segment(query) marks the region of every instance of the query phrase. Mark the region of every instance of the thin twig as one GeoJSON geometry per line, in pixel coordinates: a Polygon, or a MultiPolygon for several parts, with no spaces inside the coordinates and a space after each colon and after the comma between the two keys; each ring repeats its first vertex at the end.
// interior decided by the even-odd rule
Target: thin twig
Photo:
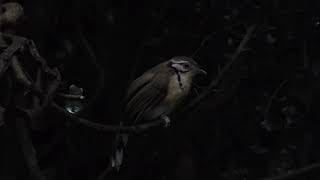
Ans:
{"type": "Polygon", "coordinates": [[[200,51],[205,45],[206,42],[207,44],[207,40],[208,41],[212,38],[213,34],[213,33],[210,34],[205,36],[203,40],[201,42],[199,46],[198,48],[197,46],[197,48],[193,53],[191,57],[193,57],[194,58],[200,51]]]}
{"type": "Polygon", "coordinates": [[[68,94],[62,93],[57,93],[57,96],[67,99],[83,100],[85,99],[85,96],[81,95],[68,94]]]}
{"type": "Polygon", "coordinates": [[[37,49],[35,44],[33,40],[28,40],[27,39],[26,44],[30,53],[37,62],[40,63],[41,66],[43,71],[55,77],[57,75],[56,71],[54,71],[50,68],[49,67],[46,62],[46,61],[40,54],[37,49]]]}
{"type": "Polygon", "coordinates": [[[320,163],[316,163],[299,169],[293,170],[289,170],[291,171],[284,174],[278,176],[265,178],[259,179],[262,180],[281,180],[296,179],[296,178],[304,176],[305,178],[306,173],[309,173],[313,171],[315,172],[319,172],[320,167],[320,163]]]}
{"type": "Polygon", "coordinates": [[[19,61],[18,60],[17,56],[13,56],[12,58],[12,62],[11,66],[13,70],[16,80],[21,83],[25,86],[27,87],[31,87],[32,86],[32,82],[31,81],[27,76],[24,71],[19,61]]]}
{"type": "Polygon", "coordinates": [[[42,95],[42,99],[41,100],[42,102],[40,106],[38,105],[32,109],[25,110],[21,110],[24,112],[28,114],[30,118],[34,119],[43,113],[45,108],[52,102],[53,97],[61,82],[61,76],[58,70],[56,68],[55,70],[51,70],[53,74],[55,72],[56,76],[55,74],[56,77],[48,86],[46,90],[46,94],[42,95]]]}
{"type": "Polygon", "coordinates": [[[112,167],[111,160],[108,165],[98,177],[97,180],[105,180],[105,178],[109,172],[113,169],[112,167]]]}
{"type": "Polygon", "coordinates": [[[11,66],[13,70],[15,79],[26,88],[30,90],[33,93],[39,96],[43,94],[42,90],[36,87],[32,80],[28,78],[29,75],[27,73],[21,65],[17,57],[18,56],[13,56],[11,66]]]}
{"type": "Polygon", "coordinates": [[[274,91],[269,100],[264,113],[264,120],[267,120],[268,119],[268,115],[270,111],[270,109],[274,100],[277,96],[279,92],[282,88],[287,82],[287,80],[284,80],[284,81],[280,83],[280,84],[274,91]]]}
{"type": "Polygon", "coordinates": [[[264,119],[262,123],[266,129],[270,131],[271,129],[268,124],[269,124],[269,114],[272,104],[274,100],[275,99],[282,88],[287,82],[287,80],[284,80],[284,81],[280,83],[280,85],[276,88],[271,96],[265,109],[264,115],[264,119]]]}

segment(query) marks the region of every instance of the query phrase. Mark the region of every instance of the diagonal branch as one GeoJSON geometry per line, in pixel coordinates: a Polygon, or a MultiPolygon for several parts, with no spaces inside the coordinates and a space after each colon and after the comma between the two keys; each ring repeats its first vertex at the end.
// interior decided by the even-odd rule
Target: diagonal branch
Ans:
{"type": "Polygon", "coordinates": [[[217,77],[211,81],[209,85],[199,96],[189,103],[183,111],[185,111],[194,107],[198,104],[204,99],[211,94],[213,88],[217,87],[221,81],[225,76],[226,73],[230,70],[232,66],[239,58],[238,58],[243,51],[245,51],[245,47],[252,36],[256,27],[256,25],[252,25],[247,29],[247,33],[246,34],[240,43],[238,47],[234,53],[231,57],[230,61],[219,71],[217,77]]]}
{"type": "Polygon", "coordinates": [[[35,44],[34,41],[29,39],[30,40],[26,41],[26,44],[30,53],[37,62],[40,63],[41,66],[43,71],[46,73],[47,73],[55,77],[56,77],[57,73],[48,66],[45,59],[41,56],[37,49],[35,44]]]}
{"type": "Polygon", "coordinates": [[[272,107],[272,104],[276,98],[278,94],[282,88],[287,82],[287,80],[284,80],[274,91],[271,96],[265,109],[263,122],[261,123],[266,130],[271,131],[272,129],[270,123],[269,115],[271,107],[272,107]]]}
{"type": "Polygon", "coordinates": [[[305,177],[306,173],[315,172],[319,172],[320,167],[320,163],[315,163],[313,164],[299,169],[293,170],[292,170],[289,172],[282,175],[277,176],[273,177],[263,178],[259,180],[281,180],[296,179],[300,177],[300,178],[305,177]]]}
{"type": "Polygon", "coordinates": [[[2,76],[6,71],[11,64],[12,62],[12,57],[16,51],[17,51],[23,47],[26,41],[26,39],[21,37],[9,35],[1,33],[0,32],[0,36],[10,38],[12,39],[12,42],[10,46],[3,51],[0,55],[0,79],[2,76]],[[2,66],[1,64],[2,62],[2,66]]]}

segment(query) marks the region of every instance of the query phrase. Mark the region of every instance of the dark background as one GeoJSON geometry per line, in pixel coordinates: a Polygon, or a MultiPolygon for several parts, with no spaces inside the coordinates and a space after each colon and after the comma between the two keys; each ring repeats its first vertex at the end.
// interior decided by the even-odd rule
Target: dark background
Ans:
{"type": "MultiPolygon", "coordinates": [[[[255,24],[256,28],[246,46],[246,50],[239,55],[235,64],[230,68],[209,96],[189,110],[174,117],[170,128],[157,128],[132,136],[127,151],[127,162],[120,172],[108,171],[104,179],[145,179],[160,180],[219,179],[223,180],[244,179],[256,179],[283,174],[319,161],[319,118],[318,107],[320,59],[320,2],[315,0],[304,1],[292,0],[164,0],[160,1],[96,0],[81,1],[77,0],[20,0],[26,15],[17,28],[17,34],[34,40],[40,53],[52,67],[57,66],[61,72],[65,88],[72,83],[84,89],[84,94],[90,101],[84,101],[86,108],[78,115],[103,124],[117,124],[121,118],[122,99],[126,88],[131,81],[147,69],[176,55],[193,56],[197,62],[207,70],[208,74],[206,78],[200,78],[196,81],[199,93],[213,80],[228,61],[245,35],[248,28],[255,24]]],[[[32,130],[32,139],[42,172],[50,179],[68,180],[79,179],[90,180],[97,179],[108,166],[114,133],[98,132],[92,129],[58,120],[58,116],[48,110],[46,119],[58,121],[41,131],[32,130]]],[[[0,180],[28,179],[29,173],[23,160],[21,151],[14,139],[14,134],[9,127],[4,126],[0,128],[0,180]]],[[[318,179],[319,175],[313,172],[304,174],[299,179],[318,179]]],[[[198,96],[195,90],[185,104],[198,96]]]]}

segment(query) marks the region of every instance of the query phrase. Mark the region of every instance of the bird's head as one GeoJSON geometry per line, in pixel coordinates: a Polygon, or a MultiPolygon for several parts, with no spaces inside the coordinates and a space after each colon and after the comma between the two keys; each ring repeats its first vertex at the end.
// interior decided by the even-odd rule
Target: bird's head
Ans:
{"type": "Polygon", "coordinates": [[[193,59],[188,57],[182,56],[177,56],[170,59],[168,65],[169,67],[174,69],[177,72],[182,75],[189,75],[194,76],[200,74],[204,75],[208,74],[202,69],[200,67],[193,59]]]}

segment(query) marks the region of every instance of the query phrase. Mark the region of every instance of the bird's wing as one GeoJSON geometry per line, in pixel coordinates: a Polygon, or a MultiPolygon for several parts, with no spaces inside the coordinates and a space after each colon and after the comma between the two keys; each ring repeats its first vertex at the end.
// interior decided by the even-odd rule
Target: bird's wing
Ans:
{"type": "Polygon", "coordinates": [[[161,73],[158,73],[153,75],[153,77],[141,85],[141,86],[132,97],[133,98],[128,99],[128,102],[126,107],[126,111],[129,115],[130,119],[135,119],[135,123],[136,122],[144,118],[147,112],[151,110],[162,102],[162,100],[166,97],[167,93],[169,78],[169,76],[161,73]]]}
{"type": "Polygon", "coordinates": [[[151,81],[154,75],[154,73],[148,71],[146,72],[138,78],[131,83],[128,89],[126,94],[125,101],[129,101],[129,99],[133,97],[133,95],[139,91],[141,89],[148,83],[151,81]]]}
{"type": "Polygon", "coordinates": [[[128,89],[126,94],[125,101],[127,101],[135,94],[147,84],[154,78],[155,74],[157,74],[157,69],[162,68],[159,66],[163,66],[164,63],[162,63],[155,66],[147,71],[131,83],[129,88],[128,89]]]}

